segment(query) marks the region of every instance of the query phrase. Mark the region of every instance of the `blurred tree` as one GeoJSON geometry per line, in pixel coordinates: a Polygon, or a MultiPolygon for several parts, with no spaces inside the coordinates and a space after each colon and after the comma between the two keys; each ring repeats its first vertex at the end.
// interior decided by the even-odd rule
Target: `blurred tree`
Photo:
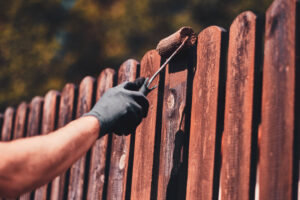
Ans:
{"type": "Polygon", "coordinates": [[[252,10],[258,13],[264,13],[267,6],[269,6],[272,0],[245,0],[241,1],[235,0],[168,0],[84,0],[21,0],[7,1],[1,0],[0,5],[0,110],[2,112],[7,105],[15,105],[22,100],[29,100],[36,95],[43,95],[48,89],[61,89],[67,81],[77,82],[86,75],[97,75],[105,67],[117,68],[126,58],[134,58],[139,60],[146,51],[154,48],[158,41],[183,26],[192,26],[197,32],[210,25],[218,25],[228,29],[231,22],[239,13],[245,10],[252,10]]]}

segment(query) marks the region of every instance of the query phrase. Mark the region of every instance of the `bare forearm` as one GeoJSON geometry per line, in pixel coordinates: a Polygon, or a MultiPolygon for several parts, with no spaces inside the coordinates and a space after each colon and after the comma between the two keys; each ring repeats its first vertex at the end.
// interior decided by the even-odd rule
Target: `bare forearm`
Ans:
{"type": "Polygon", "coordinates": [[[99,124],[97,119],[93,117],[84,117],[71,122],[66,126],[54,132],[44,136],[40,136],[12,141],[13,142],[3,143],[0,146],[0,155],[5,166],[0,164],[0,194],[6,191],[1,191],[9,185],[19,188],[13,188],[13,191],[20,193],[44,184],[52,180],[56,176],[64,171],[90,148],[98,137],[99,129],[99,124]]]}

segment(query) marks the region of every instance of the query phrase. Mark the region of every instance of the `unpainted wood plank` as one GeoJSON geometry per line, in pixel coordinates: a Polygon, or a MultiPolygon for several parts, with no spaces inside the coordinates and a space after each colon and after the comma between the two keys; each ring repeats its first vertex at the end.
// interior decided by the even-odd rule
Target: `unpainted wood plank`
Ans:
{"type": "MultiPolygon", "coordinates": [[[[112,135],[112,141],[111,154],[109,174],[108,180],[107,199],[125,199],[128,169],[129,161],[131,138],[132,133],[128,135],[119,136],[115,134],[112,135]]],[[[118,84],[127,81],[134,81],[137,76],[137,70],[138,61],[130,59],[123,63],[120,67],[118,74],[118,84]]]]}
{"type": "MultiPolygon", "coordinates": [[[[43,98],[38,96],[36,97],[34,97],[30,103],[29,108],[28,120],[27,124],[26,137],[29,137],[40,134],[41,126],[42,113],[43,105],[43,98]]],[[[29,200],[33,198],[34,192],[28,192],[24,194],[23,194],[18,198],[21,200],[29,200]]]]}
{"type": "MultiPolygon", "coordinates": [[[[68,192],[68,199],[78,200],[81,199],[85,198],[84,195],[84,188],[87,183],[85,179],[85,173],[86,167],[86,159],[87,153],[80,158],[71,166],[70,173],[70,178],[68,192]]],[[[93,77],[87,76],[81,82],[79,88],[79,92],[78,96],[76,114],[76,118],[80,117],[91,109],[93,102],[95,80],[93,77]]]]}
{"type": "Polygon", "coordinates": [[[15,109],[12,107],[7,107],[4,113],[4,117],[3,121],[1,137],[1,141],[10,141],[12,139],[13,135],[13,129],[15,113],[15,109]]]}
{"type": "Polygon", "coordinates": [[[295,49],[296,45],[295,41],[296,21],[295,23],[296,11],[296,0],[275,0],[266,12],[264,61],[263,74],[262,111],[262,115],[260,147],[259,176],[259,199],[292,199],[293,162],[294,119],[295,80],[295,49]]]}
{"type": "Polygon", "coordinates": [[[225,30],[216,26],[211,26],[202,31],[198,36],[197,57],[197,66],[193,83],[193,93],[191,113],[191,121],[189,147],[188,171],[187,192],[186,199],[206,199],[208,200],[213,198],[213,193],[215,156],[215,151],[217,127],[218,102],[219,82],[219,75],[221,64],[221,46],[223,45],[222,36],[225,32],[225,30]]]}
{"type": "MultiPolygon", "coordinates": [[[[59,106],[58,123],[57,128],[60,128],[69,123],[74,117],[74,110],[76,94],[76,89],[77,89],[75,85],[71,83],[67,83],[69,84],[66,84],[61,93],[60,103],[59,106]]],[[[67,188],[66,181],[66,172],[63,172],[62,174],[54,179],[51,184],[51,194],[50,196],[52,200],[58,200],[58,199],[62,200],[67,198],[67,193],[66,186],[67,188]]]]}
{"type": "Polygon", "coordinates": [[[28,105],[24,102],[22,102],[18,107],[16,113],[14,125],[14,132],[13,139],[15,139],[22,138],[26,136],[26,131],[28,112],[28,105]]]}
{"type": "Polygon", "coordinates": [[[175,63],[171,63],[167,65],[165,76],[165,80],[162,115],[161,138],[160,147],[159,170],[157,199],[177,199],[182,192],[181,189],[186,187],[185,182],[178,181],[183,170],[183,153],[185,146],[185,140],[188,135],[187,134],[185,125],[186,117],[186,107],[187,89],[188,67],[187,63],[177,62],[175,63]]]}
{"type": "MultiPolygon", "coordinates": [[[[156,126],[158,99],[158,88],[149,93],[147,97],[150,105],[147,117],[146,117],[138,127],[136,131],[135,137],[134,156],[132,178],[131,199],[136,200],[142,199],[146,200],[151,198],[151,190],[152,176],[154,157],[154,150],[156,130],[156,126]]],[[[160,66],[161,58],[155,49],[147,52],[141,60],[140,77],[150,77],[158,70],[160,66]]],[[[153,83],[153,85],[160,85],[158,77],[153,83]]]]}
{"type": "Polygon", "coordinates": [[[221,190],[221,199],[238,200],[249,200],[251,152],[252,126],[253,95],[255,56],[256,15],[249,11],[242,13],[235,19],[230,28],[229,38],[228,59],[225,108],[224,132],[222,140],[222,157],[221,178],[220,182],[221,190]]]}
{"type": "MultiPolygon", "coordinates": [[[[97,140],[92,148],[91,153],[90,166],[89,181],[88,186],[87,199],[96,200],[98,199],[101,200],[103,199],[103,192],[105,180],[106,160],[108,144],[108,135],[106,134],[97,140]]],[[[114,82],[115,70],[108,68],[103,70],[99,76],[97,82],[96,101],[98,101],[104,93],[106,91],[113,86],[114,82]]]]}
{"type": "MultiPolygon", "coordinates": [[[[45,135],[51,132],[56,128],[55,125],[56,116],[57,110],[57,106],[59,98],[59,92],[54,90],[50,90],[45,96],[44,100],[43,111],[42,122],[41,131],[41,135],[45,135]]],[[[48,184],[42,186],[35,190],[35,194],[34,199],[37,200],[46,200],[47,198],[47,192],[48,184]]]]}

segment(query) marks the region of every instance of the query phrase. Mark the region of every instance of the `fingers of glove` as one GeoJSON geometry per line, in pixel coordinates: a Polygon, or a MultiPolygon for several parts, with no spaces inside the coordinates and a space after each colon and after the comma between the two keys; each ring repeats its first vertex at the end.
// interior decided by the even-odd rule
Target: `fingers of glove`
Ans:
{"type": "Polygon", "coordinates": [[[148,112],[149,104],[149,102],[147,98],[140,92],[131,91],[129,92],[125,92],[126,95],[128,95],[136,102],[142,107],[143,115],[143,117],[146,117],[148,112]]]}
{"type": "Polygon", "coordinates": [[[131,120],[130,119],[129,125],[136,126],[141,122],[143,115],[143,109],[139,104],[135,102],[131,102],[129,107],[128,108],[129,113],[131,120]]]}
{"type": "Polygon", "coordinates": [[[138,78],[133,82],[126,82],[128,83],[124,85],[124,88],[128,90],[137,91],[138,91],[143,84],[144,84],[145,80],[145,78],[144,77],[140,77],[138,78]]]}

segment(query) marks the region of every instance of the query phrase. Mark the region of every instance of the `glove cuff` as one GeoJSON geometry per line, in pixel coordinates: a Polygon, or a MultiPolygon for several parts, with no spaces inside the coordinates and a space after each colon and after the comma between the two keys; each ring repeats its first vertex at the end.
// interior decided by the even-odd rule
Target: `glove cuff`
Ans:
{"type": "Polygon", "coordinates": [[[93,112],[89,112],[84,114],[83,113],[82,117],[87,116],[92,116],[96,117],[99,123],[100,128],[99,139],[102,135],[106,135],[104,134],[108,133],[108,129],[109,129],[106,124],[104,120],[103,121],[102,116],[97,113],[93,112]]]}

